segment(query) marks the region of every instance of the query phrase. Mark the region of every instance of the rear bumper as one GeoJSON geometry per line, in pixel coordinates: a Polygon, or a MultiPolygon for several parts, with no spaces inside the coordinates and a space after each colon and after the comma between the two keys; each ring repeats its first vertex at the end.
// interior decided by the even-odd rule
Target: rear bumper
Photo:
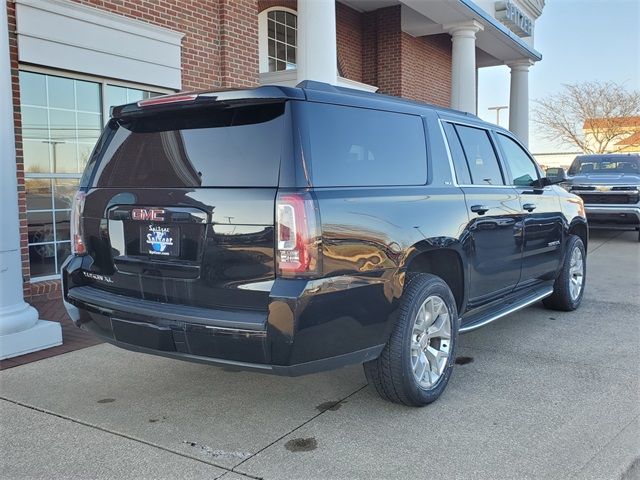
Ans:
{"type": "Polygon", "coordinates": [[[127,349],[184,360],[281,375],[294,376],[337,368],[348,364],[365,362],[378,357],[391,331],[394,301],[385,295],[386,278],[347,279],[297,280],[276,280],[271,291],[269,309],[265,312],[216,310],[136,299],[108,292],[94,285],[74,283],[74,272],[81,270],[82,257],[70,257],[63,266],[63,290],[65,306],[76,326],[91,332],[108,342],[127,349]]]}
{"type": "Polygon", "coordinates": [[[636,228],[640,226],[640,205],[601,205],[589,204],[585,206],[589,227],[598,228],[636,228]]]}

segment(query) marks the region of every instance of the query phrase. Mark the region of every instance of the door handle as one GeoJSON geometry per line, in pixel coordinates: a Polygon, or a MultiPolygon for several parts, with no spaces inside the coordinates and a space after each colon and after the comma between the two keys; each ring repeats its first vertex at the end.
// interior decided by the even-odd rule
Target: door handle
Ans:
{"type": "Polygon", "coordinates": [[[483,215],[490,209],[488,206],[482,205],[474,205],[470,207],[471,211],[478,214],[479,215],[483,215]]]}
{"type": "Polygon", "coordinates": [[[535,204],[531,203],[527,203],[523,205],[523,209],[529,211],[527,212],[531,212],[537,208],[537,207],[535,204]]]}

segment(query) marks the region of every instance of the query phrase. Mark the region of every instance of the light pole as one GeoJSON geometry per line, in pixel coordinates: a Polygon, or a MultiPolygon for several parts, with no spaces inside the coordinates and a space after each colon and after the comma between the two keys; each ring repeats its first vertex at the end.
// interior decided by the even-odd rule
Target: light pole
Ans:
{"type": "Polygon", "coordinates": [[[494,106],[492,107],[488,107],[488,110],[495,110],[496,112],[496,125],[500,126],[500,111],[503,110],[510,108],[507,106],[494,106]]]}
{"type": "Polygon", "coordinates": [[[63,144],[67,143],[65,141],[49,140],[43,140],[43,143],[45,143],[49,144],[53,146],[53,158],[52,156],[53,161],[52,172],[57,173],[57,147],[59,144],[63,144]]]}

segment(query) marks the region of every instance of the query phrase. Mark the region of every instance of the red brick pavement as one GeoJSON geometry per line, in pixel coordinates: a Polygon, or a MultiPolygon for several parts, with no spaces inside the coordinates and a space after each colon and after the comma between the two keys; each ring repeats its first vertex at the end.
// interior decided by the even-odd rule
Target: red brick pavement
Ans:
{"type": "Polygon", "coordinates": [[[63,345],[0,361],[0,370],[3,370],[65,353],[102,343],[102,341],[74,326],[67,314],[61,299],[56,299],[32,304],[39,312],[39,318],[46,320],[57,321],[61,323],[62,327],[63,345]]]}

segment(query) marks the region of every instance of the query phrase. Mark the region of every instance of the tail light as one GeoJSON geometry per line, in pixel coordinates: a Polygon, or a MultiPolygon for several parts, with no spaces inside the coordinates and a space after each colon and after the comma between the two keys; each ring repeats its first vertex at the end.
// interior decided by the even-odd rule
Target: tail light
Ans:
{"type": "Polygon", "coordinates": [[[276,254],[277,268],[280,275],[288,277],[311,276],[319,274],[321,257],[320,246],[320,233],[318,213],[315,202],[309,193],[287,193],[279,194],[276,203],[276,221],[277,237],[276,254]]]}
{"type": "Polygon", "coordinates": [[[79,255],[87,254],[84,239],[81,219],[83,212],[86,193],[78,190],[73,200],[70,218],[70,232],[72,248],[72,253],[79,255]]]}

